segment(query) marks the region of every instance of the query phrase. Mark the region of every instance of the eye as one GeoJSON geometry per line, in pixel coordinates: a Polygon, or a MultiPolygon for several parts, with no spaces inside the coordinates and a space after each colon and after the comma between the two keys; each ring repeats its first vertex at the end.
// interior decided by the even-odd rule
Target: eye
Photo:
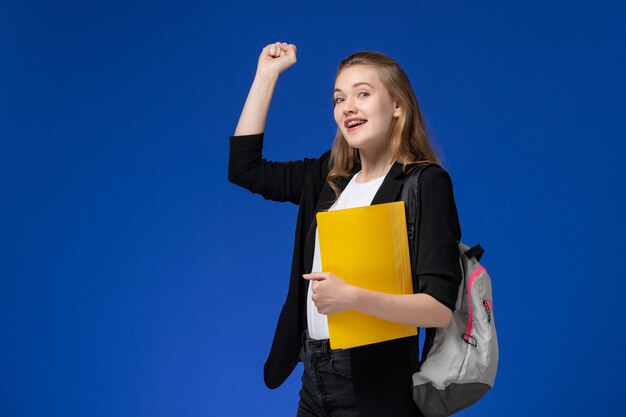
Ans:
{"type": "Polygon", "coordinates": [[[333,103],[336,104],[337,104],[343,101],[343,98],[341,97],[337,97],[333,99],[333,103]]]}
{"type": "Polygon", "coordinates": [[[363,91],[359,93],[359,97],[366,97],[370,95],[368,92],[364,91],[363,91]]]}

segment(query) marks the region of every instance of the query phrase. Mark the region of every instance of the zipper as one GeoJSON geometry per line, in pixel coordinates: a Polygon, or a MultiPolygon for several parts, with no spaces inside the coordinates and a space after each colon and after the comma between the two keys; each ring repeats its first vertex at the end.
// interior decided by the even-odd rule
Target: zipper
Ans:
{"type": "Polygon", "coordinates": [[[492,315],[492,304],[490,300],[484,300],[483,303],[484,307],[486,311],[488,323],[491,323],[492,315]]]}

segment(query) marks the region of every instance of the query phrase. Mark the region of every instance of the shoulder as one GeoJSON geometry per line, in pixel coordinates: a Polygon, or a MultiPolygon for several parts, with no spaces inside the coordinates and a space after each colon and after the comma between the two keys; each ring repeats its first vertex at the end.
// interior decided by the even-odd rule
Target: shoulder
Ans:
{"type": "Polygon", "coordinates": [[[423,169],[418,182],[418,194],[422,203],[423,207],[431,207],[436,212],[440,214],[444,213],[447,207],[455,206],[455,201],[453,187],[451,178],[449,174],[445,169],[438,165],[430,165],[423,169]]]}
{"type": "Polygon", "coordinates": [[[330,160],[331,151],[330,149],[325,152],[318,158],[327,165],[329,165],[328,164],[330,160]]]}
{"type": "Polygon", "coordinates": [[[330,149],[319,156],[312,158],[304,158],[303,161],[307,167],[306,171],[306,175],[315,181],[318,182],[326,179],[326,177],[329,171],[330,157],[330,149]]]}
{"type": "MultiPolygon", "coordinates": [[[[444,168],[439,165],[435,164],[431,164],[421,169],[421,172],[419,178],[419,190],[432,189],[436,189],[440,187],[452,188],[452,182],[451,178],[449,174],[444,168]]],[[[408,175],[414,175],[413,173],[408,175]]]]}

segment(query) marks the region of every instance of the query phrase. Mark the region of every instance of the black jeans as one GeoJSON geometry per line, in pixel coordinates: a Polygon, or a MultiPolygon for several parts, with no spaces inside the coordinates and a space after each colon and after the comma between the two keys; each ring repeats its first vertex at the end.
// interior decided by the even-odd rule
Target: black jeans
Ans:
{"type": "Polygon", "coordinates": [[[297,413],[297,417],[358,417],[351,375],[350,350],[346,349],[331,350],[328,340],[309,340],[305,333],[300,357],[304,365],[304,369],[297,413]]]}

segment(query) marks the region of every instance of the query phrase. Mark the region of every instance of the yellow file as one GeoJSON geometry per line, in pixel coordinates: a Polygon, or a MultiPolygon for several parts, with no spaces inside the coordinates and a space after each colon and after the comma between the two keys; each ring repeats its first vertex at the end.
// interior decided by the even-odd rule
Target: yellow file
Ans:
{"type": "MultiPolygon", "coordinates": [[[[331,272],[351,285],[379,292],[394,294],[413,294],[404,201],[317,213],[317,219],[322,267],[323,272],[331,272]]],[[[360,346],[405,337],[417,335],[417,328],[391,322],[355,311],[350,310],[328,315],[328,322],[331,348],[335,349],[360,346]]]]}

